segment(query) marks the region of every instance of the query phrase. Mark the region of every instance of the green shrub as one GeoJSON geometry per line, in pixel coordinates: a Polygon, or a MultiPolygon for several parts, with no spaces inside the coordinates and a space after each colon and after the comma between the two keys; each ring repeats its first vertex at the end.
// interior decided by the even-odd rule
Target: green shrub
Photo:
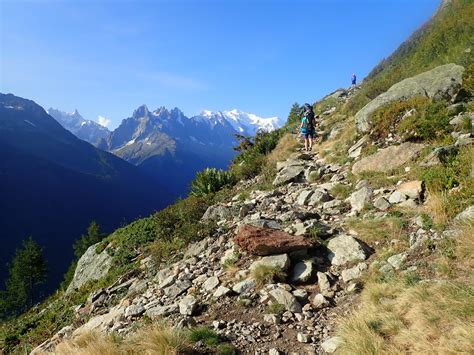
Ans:
{"type": "Polygon", "coordinates": [[[240,153],[233,161],[231,168],[231,171],[234,173],[238,180],[243,179],[249,179],[258,175],[266,164],[266,157],[277,145],[280,138],[285,131],[284,129],[281,129],[270,132],[258,131],[254,138],[250,138],[242,136],[237,136],[240,141],[240,145],[236,148],[240,153]]]}
{"type": "Polygon", "coordinates": [[[277,303],[272,303],[268,306],[267,311],[267,313],[270,314],[282,315],[285,312],[286,308],[284,305],[277,303]]]}
{"type": "Polygon", "coordinates": [[[223,343],[225,344],[220,344],[217,349],[217,354],[220,355],[233,355],[237,354],[235,347],[232,344],[228,343],[223,343]]]}
{"type": "Polygon", "coordinates": [[[350,196],[352,189],[351,185],[341,184],[340,183],[336,185],[331,189],[331,194],[335,197],[343,200],[350,196]]]}
{"type": "Polygon", "coordinates": [[[191,195],[198,196],[204,196],[218,191],[225,187],[234,185],[236,181],[235,177],[231,172],[213,168],[207,168],[202,171],[197,173],[196,178],[192,181],[191,186],[191,195]]]}
{"type": "Polygon", "coordinates": [[[443,101],[434,101],[426,97],[417,97],[404,101],[395,101],[381,108],[372,114],[372,130],[370,135],[374,140],[387,137],[389,133],[393,131],[401,135],[403,140],[424,140],[431,141],[441,139],[450,132],[451,126],[449,125],[450,117],[447,110],[447,103],[443,101]],[[413,109],[411,116],[403,118],[406,113],[413,109]]]}
{"type": "Polygon", "coordinates": [[[218,344],[219,344],[220,340],[219,335],[213,330],[207,327],[198,327],[200,328],[195,328],[191,330],[189,334],[189,338],[192,342],[196,342],[201,341],[208,346],[214,346],[218,344]]]}

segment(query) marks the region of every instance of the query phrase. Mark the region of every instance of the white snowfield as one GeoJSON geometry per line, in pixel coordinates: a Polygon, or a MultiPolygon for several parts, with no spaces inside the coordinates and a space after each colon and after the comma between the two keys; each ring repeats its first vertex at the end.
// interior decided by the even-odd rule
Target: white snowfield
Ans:
{"type": "Polygon", "coordinates": [[[207,121],[214,125],[220,122],[226,121],[237,131],[243,133],[241,134],[253,135],[260,129],[267,131],[272,131],[282,126],[278,116],[264,118],[251,113],[244,112],[237,109],[234,109],[229,111],[220,111],[214,112],[207,110],[202,111],[201,114],[192,118],[193,119],[201,121],[207,121]]]}

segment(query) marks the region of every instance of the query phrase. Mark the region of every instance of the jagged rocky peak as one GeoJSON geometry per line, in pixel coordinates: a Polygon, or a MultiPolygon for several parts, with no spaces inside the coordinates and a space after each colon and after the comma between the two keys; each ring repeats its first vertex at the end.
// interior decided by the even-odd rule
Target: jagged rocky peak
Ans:
{"type": "Polygon", "coordinates": [[[138,107],[138,108],[134,110],[132,117],[135,118],[140,118],[147,117],[149,113],[149,111],[147,105],[144,104],[138,107]]]}

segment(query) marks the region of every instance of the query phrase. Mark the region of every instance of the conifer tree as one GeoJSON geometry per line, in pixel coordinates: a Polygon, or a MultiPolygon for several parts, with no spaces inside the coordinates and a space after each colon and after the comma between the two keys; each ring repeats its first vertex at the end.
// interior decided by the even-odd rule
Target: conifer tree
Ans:
{"type": "Polygon", "coordinates": [[[24,240],[21,248],[17,249],[11,262],[8,266],[9,270],[9,275],[6,281],[6,289],[2,294],[2,299],[1,306],[3,315],[8,314],[14,314],[25,310],[31,307],[38,295],[38,287],[46,281],[47,275],[47,264],[43,254],[43,250],[39,246],[30,236],[28,239],[24,240]]]}

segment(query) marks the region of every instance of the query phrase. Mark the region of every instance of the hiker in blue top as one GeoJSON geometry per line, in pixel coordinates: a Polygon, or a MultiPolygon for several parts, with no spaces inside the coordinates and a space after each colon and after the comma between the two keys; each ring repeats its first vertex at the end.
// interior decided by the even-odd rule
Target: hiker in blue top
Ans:
{"type": "Polygon", "coordinates": [[[305,139],[305,151],[311,151],[312,149],[313,140],[315,132],[314,121],[315,117],[312,106],[307,103],[305,103],[300,114],[302,116],[301,121],[300,130],[305,139]]]}
{"type": "Polygon", "coordinates": [[[357,74],[353,73],[351,79],[351,88],[355,88],[356,87],[357,77],[356,79],[356,75],[357,74]]]}

